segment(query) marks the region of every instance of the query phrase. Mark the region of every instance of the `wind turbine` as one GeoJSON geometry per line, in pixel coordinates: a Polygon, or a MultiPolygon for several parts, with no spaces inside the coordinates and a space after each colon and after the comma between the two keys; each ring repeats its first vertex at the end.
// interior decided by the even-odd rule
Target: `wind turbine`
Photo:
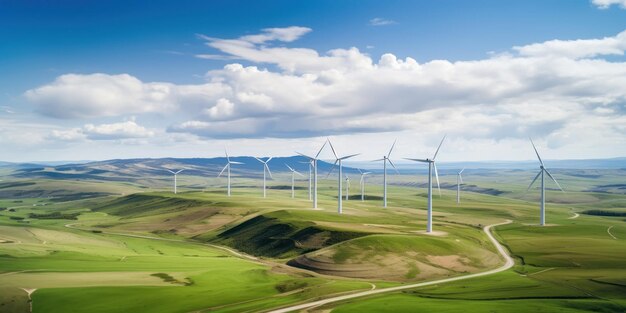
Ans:
{"type": "Polygon", "coordinates": [[[289,166],[290,165],[285,164],[285,166],[289,168],[289,169],[292,173],[291,182],[292,183],[291,190],[291,198],[294,198],[295,196],[295,174],[297,174],[301,176],[303,176],[303,175],[294,169],[289,166]]]}
{"type": "Polygon", "coordinates": [[[339,170],[338,177],[338,213],[341,214],[342,212],[342,182],[343,178],[342,171],[342,161],[353,157],[358,155],[360,154],[356,154],[340,157],[337,155],[335,149],[329,139],[328,142],[336,159],[332,167],[327,176],[329,176],[336,165],[338,165],[338,172],[339,170]]]}
{"type": "Polygon", "coordinates": [[[228,154],[226,150],[225,149],[225,154],[227,159],[227,163],[222,170],[218,175],[219,178],[226,169],[227,169],[228,184],[227,185],[227,194],[230,198],[231,194],[231,165],[234,164],[245,164],[241,162],[231,161],[228,154]]]}
{"type": "Polygon", "coordinates": [[[305,155],[301,153],[297,152],[298,154],[307,158],[308,158],[312,165],[314,173],[313,174],[313,208],[317,210],[317,164],[318,158],[323,149],[328,141],[328,139],[322,146],[318,152],[315,156],[315,157],[305,155]]]}
{"type": "Polygon", "coordinates": [[[177,174],[178,174],[184,170],[184,169],[179,170],[175,172],[171,170],[167,169],[165,169],[169,172],[173,174],[174,174],[174,194],[177,194],[177,174]]]}
{"type": "Polygon", "coordinates": [[[362,172],[359,168],[358,171],[359,171],[361,176],[360,177],[361,198],[362,201],[364,201],[364,197],[365,181],[365,175],[367,175],[371,173],[372,172],[362,172]]]}
{"type": "Polygon", "coordinates": [[[346,191],[345,200],[348,201],[349,199],[350,180],[348,176],[346,175],[345,174],[346,186],[346,191]]]}
{"type": "Polygon", "coordinates": [[[529,138],[538,158],[540,165],[540,170],[531,183],[528,188],[527,191],[531,188],[539,176],[541,176],[541,180],[540,203],[540,225],[543,226],[545,225],[545,190],[544,173],[548,175],[555,183],[562,192],[564,192],[560,185],[556,180],[545,167],[543,162],[531,138],[529,138]]]}
{"type": "Polygon", "coordinates": [[[437,155],[444,140],[445,140],[446,136],[444,136],[439,145],[432,159],[414,159],[406,158],[409,160],[419,162],[428,163],[428,190],[427,213],[427,233],[432,233],[432,173],[434,168],[434,172],[436,179],[437,185],[440,195],[441,195],[439,182],[437,169],[435,161],[437,155]]]}
{"type": "Polygon", "coordinates": [[[462,169],[462,170],[457,173],[457,204],[461,203],[460,202],[460,184],[464,183],[463,182],[462,177],[461,175],[465,168],[462,169]]]}
{"type": "Polygon", "coordinates": [[[267,163],[274,157],[270,157],[265,161],[264,161],[256,157],[254,158],[264,165],[263,172],[263,197],[266,198],[266,172],[269,173],[270,178],[273,178],[271,172],[267,163]]]}
{"type": "Polygon", "coordinates": [[[387,162],[389,162],[396,172],[397,174],[398,172],[395,166],[391,160],[390,161],[390,156],[396,143],[396,141],[395,140],[391,148],[386,156],[385,156],[381,159],[373,160],[376,161],[383,161],[383,170],[384,168],[383,175],[383,183],[384,187],[383,202],[383,207],[386,208],[387,206],[387,162]]]}

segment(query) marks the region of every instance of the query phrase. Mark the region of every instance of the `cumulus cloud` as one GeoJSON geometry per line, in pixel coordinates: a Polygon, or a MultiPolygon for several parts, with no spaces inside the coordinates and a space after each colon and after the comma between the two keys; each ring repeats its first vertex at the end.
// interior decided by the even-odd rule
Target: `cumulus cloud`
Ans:
{"type": "Polygon", "coordinates": [[[370,25],[375,26],[385,26],[387,25],[398,24],[394,21],[389,19],[378,17],[371,19],[369,22],[370,25]]]}
{"type": "Polygon", "coordinates": [[[67,74],[57,77],[53,82],[25,92],[26,99],[36,105],[36,110],[43,115],[59,118],[83,118],[117,116],[130,114],[153,113],[166,113],[178,109],[182,103],[193,105],[219,96],[228,91],[224,86],[218,83],[213,83],[202,85],[179,85],[158,82],[144,83],[137,78],[127,74],[112,75],[97,73],[84,75],[78,74],[67,74]]]}
{"type": "MultiPolygon", "coordinates": [[[[310,31],[307,27],[306,28],[266,29],[258,34],[229,39],[202,37],[208,46],[225,56],[255,64],[249,67],[235,62],[206,73],[207,83],[199,85],[177,85],[169,83],[143,82],[129,75],[65,75],[48,84],[26,92],[26,97],[34,103],[40,113],[63,118],[93,116],[97,117],[160,112],[168,112],[167,132],[184,133],[210,138],[296,138],[329,135],[414,131],[438,137],[441,132],[448,132],[461,138],[503,140],[531,136],[554,139],[553,145],[565,145],[581,138],[581,124],[594,136],[590,141],[601,140],[609,133],[625,135],[626,129],[620,125],[626,114],[626,62],[603,59],[606,55],[624,55],[626,32],[599,39],[555,40],[513,47],[507,53],[491,55],[480,60],[458,61],[436,60],[420,63],[411,57],[399,58],[389,52],[375,59],[355,48],[338,49],[322,52],[307,48],[281,46],[286,42],[292,42],[310,31]],[[262,66],[271,65],[272,70],[262,66]]],[[[95,125],[90,131],[84,126],[79,132],[86,137],[97,138],[95,125]]],[[[99,135],[106,138],[107,133],[101,129],[99,135]]],[[[58,133],[69,137],[79,135],[58,133]]]]}
{"type": "Polygon", "coordinates": [[[148,129],[136,123],[134,119],[131,120],[117,123],[105,124],[100,124],[96,125],[92,124],[87,124],[80,128],[75,128],[59,130],[51,130],[50,138],[57,140],[64,141],[102,140],[120,140],[127,139],[146,138],[154,136],[154,131],[148,129]]]}
{"type": "Polygon", "coordinates": [[[622,8],[626,9],[626,0],[592,0],[592,3],[596,6],[601,9],[607,9],[613,5],[617,5],[621,7],[622,8]]]}

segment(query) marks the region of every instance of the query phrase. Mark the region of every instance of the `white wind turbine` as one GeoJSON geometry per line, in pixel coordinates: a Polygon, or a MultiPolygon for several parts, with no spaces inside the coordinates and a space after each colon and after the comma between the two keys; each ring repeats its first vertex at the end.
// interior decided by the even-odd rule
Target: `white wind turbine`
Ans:
{"type": "Polygon", "coordinates": [[[292,174],[291,181],[291,198],[294,198],[295,196],[295,174],[297,174],[303,177],[303,175],[291,167],[289,165],[285,164],[286,167],[288,167],[292,174]]]}
{"type": "Polygon", "coordinates": [[[185,169],[183,169],[179,170],[175,172],[171,170],[167,169],[166,170],[174,175],[174,194],[177,194],[177,175],[185,169]]]}
{"type": "Polygon", "coordinates": [[[462,170],[457,173],[457,204],[461,203],[460,202],[460,185],[463,184],[462,176],[461,175],[465,168],[462,169],[462,170]]]}
{"type": "Polygon", "coordinates": [[[328,174],[327,177],[329,176],[336,165],[338,166],[338,172],[339,170],[338,177],[338,213],[341,214],[342,212],[342,182],[343,178],[342,171],[342,161],[353,157],[358,155],[360,154],[356,154],[340,157],[337,155],[335,149],[329,139],[328,142],[334,155],[336,160],[335,161],[328,174]]]}
{"type": "Polygon", "coordinates": [[[371,172],[362,172],[359,168],[358,170],[360,174],[360,180],[361,196],[361,200],[364,201],[365,181],[365,176],[369,174],[371,174],[371,172]]]}
{"type": "Polygon", "coordinates": [[[436,179],[437,185],[440,195],[441,195],[440,189],[437,169],[435,161],[437,155],[442,144],[446,137],[444,136],[439,145],[432,159],[416,159],[406,158],[409,160],[419,162],[428,163],[428,190],[427,213],[427,232],[430,233],[432,232],[432,173],[434,168],[434,172],[436,179]]]}
{"type": "Polygon", "coordinates": [[[562,192],[564,192],[560,185],[556,180],[545,167],[543,162],[531,138],[530,140],[532,145],[535,151],[540,163],[540,170],[531,183],[528,188],[527,191],[530,189],[539,176],[541,176],[540,204],[540,225],[543,226],[545,225],[545,190],[544,173],[548,175],[555,183],[562,192]]]}
{"type": "Polygon", "coordinates": [[[386,208],[387,206],[387,161],[393,167],[397,174],[398,172],[395,166],[391,160],[390,161],[390,156],[396,143],[396,141],[395,140],[391,148],[386,156],[385,156],[381,159],[373,160],[376,161],[383,161],[383,185],[384,190],[383,195],[383,207],[386,208]]]}
{"type": "Polygon", "coordinates": [[[245,164],[241,162],[231,161],[228,154],[226,150],[225,149],[225,154],[227,159],[227,163],[222,170],[218,175],[219,178],[226,169],[227,169],[227,175],[228,179],[227,188],[227,194],[230,198],[231,194],[231,165],[234,164],[245,164]]]}
{"type": "Polygon", "coordinates": [[[328,141],[328,139],[322,146],[318,152],[315,156],[315,157],[305,155],[301,153],[297,152],[296,153],[309,159],[310,163],[312,164],[313,170],[313,208],[317,210],[317,175],[317,164],[318,158],[323,149],[328,141]]]}
{"type": "Polygon", "coordinates": [[[349,199],[350,180],[348,176],[346,175],[345,174],[346,186],[346,191],[345,200],[348,201],[349,199]]]}
{"type": "Polygon", "coordinates": [[[264,167],[263,170],[263,197],[266,198],[266,174],[269,173],[270,178],[273,178],[271,172],[267,163],[274,157],[270,157],[265,161],[264,161],[256,157],[255,158],[255,159],[262,163],[264,167]]]}

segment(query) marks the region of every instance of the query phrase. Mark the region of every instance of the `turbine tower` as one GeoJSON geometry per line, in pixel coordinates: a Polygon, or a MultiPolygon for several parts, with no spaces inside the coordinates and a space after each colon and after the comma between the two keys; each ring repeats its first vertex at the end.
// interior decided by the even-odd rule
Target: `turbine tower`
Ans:
{"type": "Polygon", "coordinates": [[[433,169],[435,175],[438,189],[441,196],[437,169],[435,161],[437,155],[446,137],[444,136],[439,145],[432,159],[413,159],[407,158],[407,160],[415,161],[417,162],[428,163],[428,190],[427,213],[427,233],[432,233],[432,175],[433,169]]]}
{"type": "Polygon", "coordinates": [[[463,184],[462,176],[461,175],[465,168],[462,169],[462,170],[457,173],[457,204],[460,204],[460,185],[463,184]]]}
{"type": "Polygon", "coordinates": [[[265,161],[262,160],[256,157],[255,158],[255,159],[262,163],[264,167],[263,170],[263,197],[266,198],[266,173],[269,173],[270,178],[273,178],[271,172],[267,163],[273,158],[271,157],[270,157],[265,161]]]}
{"type": "Polygon", "coordinates": [[[178,174],[184,170],[185,169],[182,169],[178,171],[175,172],[171,170],[167,169],[166,170],[174,175],[174,194],[177,194],[177,174],[178,174]]]}
{"type": "Polygon", "coordinates": [[[291,182],[291,198],[294,198],[295,196],[295,174],[297,174],[303,177],[303,175],[288,165],[286,163],[285,166],[289,168],[289,169],[292,173],[291,182]]]}
{"type": "Polygon", "coordinates": [[[360,154],[356,154],[340,157],[337,155],[335,149],[329,139],[328,142],[334,155],[336,159],[327,176],[328,177],[331,173],[335,166],[338,165],[338,172],[339,170],[338,177],[338,213],[342,215],[342,182],[343,178],[342,165],[342,161],[353,157],[358,155],[360,154]]]}
{"type": "Polygon", "coordinates": [[[231,165],[234,164],[245,164],[241,162],[231,161],[228,154],[226,150],[225,149],[225,154],[227,159],[227,163],[222,170],[218,175],[219,178],[226,169],[227,169],[227,175],[228,179],[227,188],[227,194],[230,198],[231,194],[231,165]]]}
{"type": "Polygon", "coordinates": [[[394,141],[391,148],[386,156],[385,156],[381,159],[373,160],[376,161],[383,161],[383,186],[384,190],[383,195],[383,207],[387,209],[387,161],[393,167],[396,172],[397,173],[398,173],[397,169],[393,163],[390,159],[390,156],[396,143],[396,141],[394,141]]]}
{"type": "Polygon", "coordinates": [[[371,173],[372,172],[362,172],[359,168],[358,170],[360,174],[360,180],[361,196],[361,200],[364,201],[365,179],[365,175],[367,175],[371,173]]]}
{"type": "Polygon", "coordinates": [[[531,138],[530,140],[532,145],[540,163],[540,170],[533,180],[529,186],[527,192],[541,175],[540,205],[540,225],[545,227],[545,188],[544,173],[548,175],[554,182],[561,191],[564,192],[560,185],[547,169],[546,169],[542,160],[531,138]]]}
{"type": "Polygon", "coordinates": [[[317,177],[317,164],[318,158],[323,149],[328,141],[328,139],[322,146],[318,152],[315,156],[315,157],[305,155],[301,153],[297,152],[296,153],[309,159],[310,163],[312,164],[313,172],[313,208],[317,210],[317,177]]]}
{"type": "Polygon", "coordinates": [[[312,199],[312,173],[313,163],[310,159],[309,161],[301,162],[298,163],[303,163],[308,164],[309,173],[309,177],[308,181],[309,185],[308,192],[308,198],[310,202],[312,199]]]}

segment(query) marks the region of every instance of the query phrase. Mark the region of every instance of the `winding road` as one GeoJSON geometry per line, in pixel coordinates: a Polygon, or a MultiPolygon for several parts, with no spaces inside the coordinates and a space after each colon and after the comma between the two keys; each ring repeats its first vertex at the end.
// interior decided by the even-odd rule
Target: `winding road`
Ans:
{"type": "Polygon", "coordinates": [[[617,239],[610,231],[612,227],[613,229],[613,226],[611,226],[607,229],[607,232],[614,240],[618,240],[617,239]]]}
{"type": "Polygon", "coordinates": [[[490,231],[492,227],[498,226],[511,223],[508,219],[506,222],[495,224],[485,226],[483,229],[498,251],[506,261],[504,265],[492,270],[468,275],[432,281],[413,284],[379,289],[374,289],[366,291],[319,300],[268,311],[268,313],[283,313],[306,309],[332,303],[368,296],[398,291],[420,287],[444,283],[468,279],[495,274],[506,270],[510,268],[514,265],[514,261],[509,255],[504,247],[498,242],[490,231]]]}

